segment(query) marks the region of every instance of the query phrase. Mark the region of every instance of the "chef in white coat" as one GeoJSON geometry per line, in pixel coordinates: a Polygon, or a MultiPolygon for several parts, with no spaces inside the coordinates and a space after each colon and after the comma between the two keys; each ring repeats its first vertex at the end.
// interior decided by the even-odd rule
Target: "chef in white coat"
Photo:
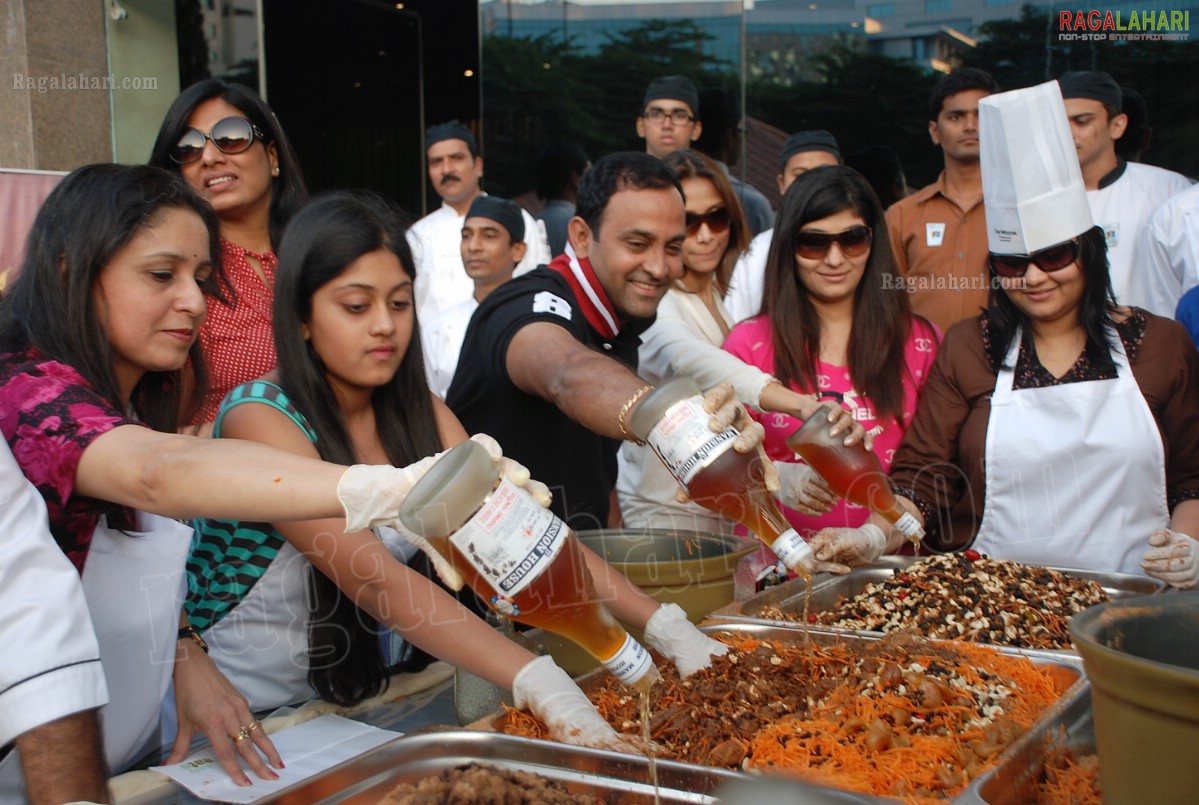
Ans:
{"type": "MultiPolygon", "coordinates": [[[[981,159],[992,274],[1001,288],[989,310],[950,329],[931,373],[915,418],[891,466],[892,485],[929,526],[926,540],[934,550],[969,548],[999,558],[1038,564],[1152,575],[1182,589],[1196,586],[1199,574],[1199,408],[1199,358],[1180,325],[1140,309],[1116,306],[1108,279],[1103,233],[1093,223],[1056,83],[991,96],[980,102],[981,159]]],[[[900,537],[879,517],[859,529],[827,529],[811,541],[817,559],[846,566],[870,561],[899,547],[900,537]]]]}

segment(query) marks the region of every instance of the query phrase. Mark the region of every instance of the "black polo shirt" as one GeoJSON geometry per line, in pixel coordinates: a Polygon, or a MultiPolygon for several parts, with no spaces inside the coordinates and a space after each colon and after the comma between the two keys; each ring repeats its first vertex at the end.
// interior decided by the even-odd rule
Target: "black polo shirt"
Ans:
{"type": "Polygon", "coordinates": [[[618,440],[597,435],[571,419],[550,402],[520,390],[510,379],[505,365],[508,348],[517,331],[530,324],[541,321],[563,327],[580,343],[614,358],[636,372],[641,334],[653,323],[653,318],[627,321],[614,339],[606,339],[587,322],[567,281],[556,272],[543,266],[503,284],[487,297],[474,314],[465,335],[457,370],[445,400],[469,433],[486,433],[497,439],[505,454],[527,466],[534,478],[548,485],[553,495],[552,510],[576,531],[606,527],[611,491],[616,481],[618,440]]]}

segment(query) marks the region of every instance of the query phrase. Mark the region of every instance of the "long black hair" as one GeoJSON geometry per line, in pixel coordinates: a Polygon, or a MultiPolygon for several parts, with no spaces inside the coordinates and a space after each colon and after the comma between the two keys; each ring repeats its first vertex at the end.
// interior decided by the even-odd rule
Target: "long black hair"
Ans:
{"type": "MultiPolygon", "coordinates": [[[[1117,306],[1110,280],[1106,241],[1102,227],[1094,226],[1079,236],[1079,264],[1084,281],[1084,289],[1079,310],[1079,322],[1086,332],[1086,353],[1099,366],[1111,366],[1112,362],[1106,328],[1113,323],[1112,315],[1117,306]]],[[[992,291],[988,314],[990,335],[989,354],[993,368],[1006,368],[1004,362],[1012,341],[1021,330],[1029,332],[1029,317],[1018,308],[1002,288],[992,291]]],[[[992,286],[999,285],[996,278],[992,286]]]]}
{"type": "Polygon", "coordinates": [[[903,356],[913,321],[907,294],[889,286],[887,279],[897,276],[883,210],[874,191],[861,173],[841,165],[820,167],[803,173],[789,187],[780,208],[767,261],[761,313],[768,317],[775,353],[774,375],[784,384],[817,391],[817,365],[820,354],[821,318],[801,279],[796,253],[796,238],[803,225],[849,210],[862,218],[873,234],[869,256],[855,294],[852,326],[848,347],[848,367],[853,384],[871,403],[880,416],[889,415],[901,423],[903,414],[903,380],[908,370],[903,356]]]}
{"type": "MultiPolygon", "coordinates": [[[[74,368],[115,410],[126,411],[113,362],[112,351],[93,298],[94,285],[105,266],[139,231],[156,225],[165,211],[176,209],[194,212],[207,227],[214,275],[219,274],[218,222],[210,206],[193,192],[181,176],[154,167],[97,164],[81,167],[64,178],[45,200],[29,232],[21,272],[0,303],[0,351],[13,352],[33,347],[44,355],[74,368]]],[[[189,365],[175,371],[147,371],[132,391],[128,403],[132,414],[157,431],[174,432],[197,411],[206,379],[198,338],[191,348],[189,365]]]]}
{"type": "MultiPolygon", "coordinates": [[[[317,290],[338,277],[359,257],[382,248],[391,252],[415,281],[415,265],[405,236],[407,219],[398,208],[378,194],[342,192],[319,195],[294,216],[286,231],[280,248],[274,300],[274,329],[280,384],[319,437],[315,445],[322,460],[340,464],[359,464],[323,362],[301,333],[312,313],[312,299],[317,290]]],[[[324,699],[347,706],[379,692],[387,679],[378,639],[379,623],[340,592],[335,579],[313,572],[310,587],[312,605],[309,638],[311,656],[334,658],[309,667],[309,682],[324,699]]],[[[371,393],[377,431],[388,460],[395,466],[405,466],[442,449],[431,394],[426,380],[418,325],[415,320],[409,346],[393,379],[371,393]]]]}
{"type": "Polygon", "coordinates": [[[171,159],[170,153],[188,126],[188,122],[196,107],[209,100],[219,98],[236,108],[265,135],[263,146],[274,144],[278,161],[279,175],[271,178],[271,197],[269,227],[272,246],[277,250],[285,227],[292,216],[308,199],[308,191],[296,155],[277,118],[266,102],[248,87],[211,77],[188,87],[172,102],[161,125],[148,164],[179,173],[183,167],[171,159]]]}

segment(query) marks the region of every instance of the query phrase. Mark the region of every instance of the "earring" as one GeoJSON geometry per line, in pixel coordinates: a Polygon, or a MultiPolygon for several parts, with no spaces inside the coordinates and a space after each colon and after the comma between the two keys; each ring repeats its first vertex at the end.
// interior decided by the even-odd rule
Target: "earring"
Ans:
{"type": "Polygon", "coordinates": [[[272,176],[277,178],[280,174],[279,168],[276,165],[272,170],[272,176]]]}

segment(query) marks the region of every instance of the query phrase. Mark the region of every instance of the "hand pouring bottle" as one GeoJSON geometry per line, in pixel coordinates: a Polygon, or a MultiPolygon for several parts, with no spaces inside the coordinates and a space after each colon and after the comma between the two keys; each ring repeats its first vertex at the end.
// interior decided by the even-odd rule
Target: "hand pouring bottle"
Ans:
{"type": "Polygon", "coordinates": [[[632,412],[629,420],[631,432],[650,445],[694,502],[744,525],[769,546],[786,566],[809,579],[814,561],[808,544],[786,521],[766,487],[762,456],[758,450],[748,454],[740,454],[732,447],[739,433],[733,426],[715,434],[709,426],[711,415],[705,410],[699,388],[691,377],[679,376],[651,391],[632,412]]]}
{"type": "Polygon", "coordinates": [[[660,676],[647,650],[629,635],[598,598],[578,540],[566,524],[505,477],[482,446],[467,440],[448,451],[413,488],[400,508],[400,519],[406,527],[425,538],[461,575],[468,585],[499,613],[511,619],[556,633],[579,644],[629,687],[646,691],[660,676]]]}
{"type": "Polygon", "coordinates": [[[870,509],[886,519],[909,540],[918,544],[925,534],[918,520],[900,504],[891,489],[878,457],[861,442],[846,447],[841,439],[829,436],[831,424],[825,414],[819,413],[810,418],[787,439],[787,445],[805,460],[808,465],[823,477],[831,490],[839,496],[870,509]]]}

